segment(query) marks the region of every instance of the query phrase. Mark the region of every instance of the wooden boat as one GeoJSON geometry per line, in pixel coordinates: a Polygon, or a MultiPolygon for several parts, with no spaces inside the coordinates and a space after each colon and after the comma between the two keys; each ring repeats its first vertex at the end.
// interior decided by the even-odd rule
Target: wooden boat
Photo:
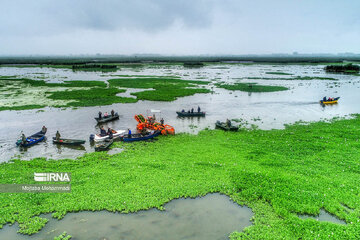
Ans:
{"type": "Polygon", "coordinates": [[[108,139],[104,141],[103,142],[96,145],[95,146],[95,151],[105,151],[109,149],[109,148],[113,143],[113,139],[108,139]]]}
{"type": "Polygon", "coordinates": [[[56,137],[53,137],[53,143],[57,144],[74,145],[80,145],[85,143],[86,142],[85,140],[69,139],[61,138],[58,140],[56,140],[56,137]]]}
{"type": "Polygon", "coordinates": [[[204,112],[192,112],[194,113],[188,112],[180,112],[178,111],[176,112],[179,117],[204,117],[206,113],[204,112]]]}
{"type": "Polygon", "coordinates": [[[327,101],[321,100],[320,99],[320,103],[323,104],[336,104],[338,101],[340,97],[336,97],[338,98],[334,98],[334,99],[330,101],[326,100],[327,101]]]}
{"type": "Polygon", "coordinates": [[[230,127],[224,122],[217,121],[215,125],[216,125],[216,128],[219,128],[226,131],[238,131],[239,127],[237,126],[230,126],[230,127]]]}
{"type": "MultiPolygon", "coordinates": [[[[101,136],[100,134],[92,135],[94,134],[90,135],[90,138],[91,140],[93,135],[93,140],[96,142],[103,141],[107,139],[109,139],[109,135],[101,136]]],[[[116,139],[114,138],[119,138],[123,136],[126,132],[125,130],[113,130],[113,138],[116,139]]]]}
{"type": "Polygon", "coordinates": [[[125,134],[123,137],[123,141],[126,142],[140,141],[147,140],[151,139],[159,135],[160,135],[161,131],[158,131],[158,130],[154,132],[146,135],[138,134],[131,134],[131,136],[130,138],[128,134],[125,134]]]}
{"type": "Polygon", "coordinates": [[[28,147],[36,144],[44,140],[46,132],[45,133],[41,131],[40,131],[28,137],[26,137],[26,143],[23,143],[21,138],[16,143],[17,146],[26,147],[28,147]]]}
{"type": "Polygon", "coordinates": [[[99,123],[103,123],[111,121],[118,119],[119,119],[119,117],[118,113],[115,113],[114,116],[110,115],[106,116],[108,117],[104,117],[100,118],[96,117],[95,118],[98,124],[99,123]]]}

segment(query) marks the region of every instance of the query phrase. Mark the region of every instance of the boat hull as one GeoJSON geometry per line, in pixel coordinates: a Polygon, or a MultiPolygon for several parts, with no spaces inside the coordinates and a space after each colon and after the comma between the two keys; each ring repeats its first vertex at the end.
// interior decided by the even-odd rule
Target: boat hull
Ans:
{"type": "Polygon", "coordinates": [[[188,113],[190,112],[177,112],[179,111],[176,112],[179,117],[205,117],[205,114],[207,113],[203,112],[196,112],[190,113],[192,112],[188,113]]]}
{"type": "Polygon", "coordinates": [[[57,144],[70,145],[80,145],[85,143],[86,142],[85,140],[69,139],[60,138],[59,140],[56,140],[55,136],[53,139],[53,143],[57,144]]]}
{"type": "Polygon", "coordinates": [[[153,138],[159,135],[160,135],[161,132],[159,131],[155,131],[154,133],[149,135],[143,136],[139,134],[134,134],[130,135],[133,137],[129,138],[128,135],[124,135],[123,140],[124,142],[128,142],[141,141],[148,140],[153,138]]]}
{"type": "MultiPolygon", "coordinates": [[[[109,135],[104,136],[100,136],[100,134],[96,134],[94,138],[94,141],[97,142],[103,141],[107,139],[109,139],[109,135]]],[[[117,133],[113,133],[113,137],[114,139],[122,137],[126,132],[125,130],[116,130],[115,132],[117,133]]]]}
{"type": "Polygon", "coordinates": [[[27,143],[24,144],[21,140],[18,140],[16,143],[17,146],[25,147],[29,147],[38,143],[44,140],[45,138],[45,133],[44,133],[40,131],[26,138],[27,142],[27,143]]]}
{"type": "Polygon", "coordinates": [[[325,101],[321,100],[320,103],[323,104],[334,104],[338,103],[338,101],[340,97],[336,97],[338,98],[334,98],[334,100],[330,101],[325,101]]]}
{"type": "Polygon", "coordinates": [[[117,113],[113,116],[111,116],[111,115],[107,117],[97,118],[94,119],[98,122],[96,123],[104,123],[115,120],[119,119],[119,115],[117,113]]]}

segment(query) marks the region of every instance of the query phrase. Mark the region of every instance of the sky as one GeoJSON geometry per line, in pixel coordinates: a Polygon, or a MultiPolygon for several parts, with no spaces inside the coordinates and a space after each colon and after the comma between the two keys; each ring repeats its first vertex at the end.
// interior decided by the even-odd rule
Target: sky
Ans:
{"type": "Polygon", "coordinates": [[[360,53],[360,0],[194,0],[62,0],[58,1],[46,0],[0,0],[0,55],[34,55],[105,54],[126,54],[198,55],[203,54],[216,55],[231,54],[235,55],[252,54],[291,53],[295,51],[301,53],[328,53],[351,52],[360,53]]]}

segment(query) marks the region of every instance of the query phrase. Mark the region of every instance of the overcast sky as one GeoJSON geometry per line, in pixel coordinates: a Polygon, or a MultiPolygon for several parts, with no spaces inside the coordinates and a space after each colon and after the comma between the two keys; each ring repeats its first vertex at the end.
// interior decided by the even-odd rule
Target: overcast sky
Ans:
{"type": "Polygon", "coordinates": [[[0,0],[0,55],[17,54],[123,54],[146,53],[188,55],[207,54],[245,54],[290,53],[297,51],[301,53],[317,53],[360,52],[360,0],[212,0],[61,0],[57,1],[47,0],[0,0]]]}

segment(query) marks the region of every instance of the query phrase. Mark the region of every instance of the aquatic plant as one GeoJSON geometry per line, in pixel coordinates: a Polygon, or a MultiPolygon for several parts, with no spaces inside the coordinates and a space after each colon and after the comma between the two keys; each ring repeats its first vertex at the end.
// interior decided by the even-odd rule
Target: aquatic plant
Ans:
{"type": "Polygon", "coordinates": [[[236,83],[232,84],[220,83],[216,83],[215,86],[229,90],[236,90],[248,92],[271,92],[288,90],[289,88],[281,86],[275,86],[263,85],[259,85],[256,83],[236,83]]]}
{"type": "Polygon", "coordinates": [[[333,73],[359,73],[360,69],[360,66],[358,65],[353,64],[351,63],[347,63],[349,64],[341,65],[328,65],[325,67],[325,71],[333,73]]]}
{"type": "Polygon", "coordinates": [[[277,75],[293,75],[293,74],[282,72],[266,72],[266,74],[277,75]]]}
{"type": "Polygon", "coordinates": [[[140,142],[132,144],[114,143],[114,147],[125,148],[123,152],[111,156],[105,153],[91,153],[77,159],[49,160],[38,158],[28,161],[15,160],[10,163],[0,163],[0,183],[34,183],[33,172],[72,172],[71,193],[58,194],[46,193],[0,193],[0,225],[18,222],[22,233],[30,234],[37,232],[42,224],[37,225],[39,214],[52,212],[54,217],[60,219],[68,212],[105,210],[113,212],[117,211],[127,213],[155,207],[161,209],[164,204],[175,198],[203,196],[207,193],[218,192],[230,196],[236,203],[248,205],[254,211],[253,225],[242,232],[230,234],[232,239],[358,239],[360,231],[360,165],[359,161],[360,151],[360,116],[356,116],[352,119],[343,119],[307,124],[300,123],[288,126],[283,130],[262,130],[242,131],[238,133],[213,130],[201,131],[198,135],[180,134],[175,136],[161,137],[156,142],[140,142]],[[343,220],[348,224],[344,225],[299,218],[298,214],[318,214],[321,208],[343,220]]]}
{"type": "Polygon", "coordinates": [[[54,240],[69,240],[73,237],[70,235],[69,236],[65,230],[63,233],[56,237],[54,237],[54,240]]]}

